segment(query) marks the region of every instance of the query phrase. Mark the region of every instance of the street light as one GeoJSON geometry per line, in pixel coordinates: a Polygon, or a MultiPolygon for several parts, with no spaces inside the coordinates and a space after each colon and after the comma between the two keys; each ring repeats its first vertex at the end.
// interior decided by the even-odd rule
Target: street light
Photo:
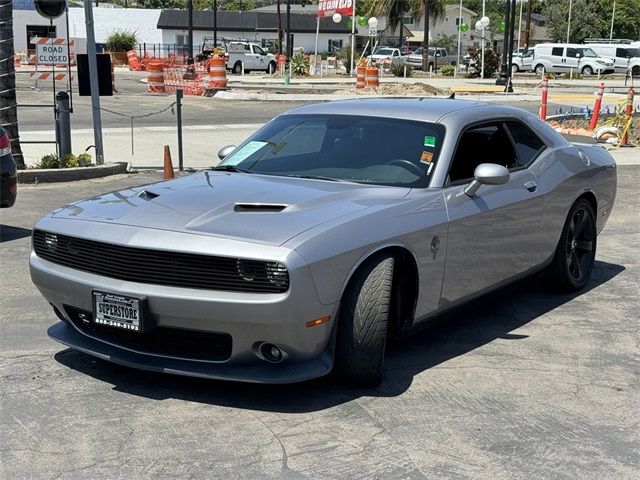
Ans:
{"type": "Polygon", "coordinates": [[[490,18],[484,15],[481,19],[476,22],[475,27],[477,31],[481,32],[481,41],[482,39],[481,48],[481,78],[484,79],[485,54],[485,46],[486,48],[485,39],[486,39],[485,34],[485,30],[490,24],[490,18]]]}

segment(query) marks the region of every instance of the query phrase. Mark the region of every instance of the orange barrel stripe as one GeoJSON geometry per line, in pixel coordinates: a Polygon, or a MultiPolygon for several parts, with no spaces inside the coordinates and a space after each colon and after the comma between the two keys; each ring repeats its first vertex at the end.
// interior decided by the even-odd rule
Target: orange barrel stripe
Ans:
{"type": "Polygon", "coordinates": [[[153,93],[164,93],[165,91],[164,71],[163,70],[164,66],[163,62],[159,61],[151,61],[148,65],[147,87],[147,91],[153,93]]]}
{"type": "Polygon", "coordinates": [[[136,53],[135,50],[131,50],[127,52],[127,56],[128,62],[130,69],[137,71],[141,71],[141,65],[136,53]]]}
{"type": "Polygon", "coordinates": [[[366,67],[362,66],[357,66],[356,74],[356,89],[363,89],[365,86],[365,81],[366,67]]]}
{"type": "Polygon", "coordinates": [[[367,87],[371,87],[375,88],[379,86],[379,69],[374,67],[370,67],[366,69],[365,76],[365,83],[367,87]]]}
{"type": "Polygon", "coordinates": [[[209,75],[210,79],[209,83],[209,87],[212,88],[222,89],[227,87],[226,68],[226,59],[222,56],[215,56],[210,59],[209,64],[209,75]]]}

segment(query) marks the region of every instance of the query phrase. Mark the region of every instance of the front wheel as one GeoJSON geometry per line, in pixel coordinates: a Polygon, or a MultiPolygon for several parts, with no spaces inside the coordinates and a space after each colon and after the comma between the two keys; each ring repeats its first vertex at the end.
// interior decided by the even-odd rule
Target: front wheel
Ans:
{"type": "Polygon", "coordinates": [[[547,270],[547,278],[558,289],[564,291],[576,291],[582,289],[588,281],[593,267],[596,251],[597,231],[594,211],[590,202],[585,199],[580,199],[572,207],[566,220],[552,263],[547,270]]]}
{"type": "Polygon", "coordinates": [[[540,75],[544,75],[544,74],[546,70],[544,66],[545,65],[540,64],[536,66],[534,70],[536,74],[540,75]]]}
{"type": "Polygon", "coordinates": [[[275,73],[276,69],[276,65],[274,62],[270,62],[267,68],[266,73],[270,74],[270,75],[275,73]]]}
{"type": "Polygon", "coordinates": [[[351,384],[366,386],[375,386],[382,382],[384,358],[391,298],[394,263],[394,257],[389,254],[380,254],[368,260],[354,275],[343,297],[338,318],[334,372],[341,379],[351,384]]]}
{"type": "Polygon", "coordinates": [[[590,66],[585,66],[584,68],[583,66],[582,73],[584,75],[593,75],[594,73],[594,71],[592,67],[590,66]]]}
{"type": "Polygon", "coordinates": [[[513,74],[514,73],[515,73],[519,72],[519,68],[518,65],[514,64],[513,63],[511,69],[513,74]]]}

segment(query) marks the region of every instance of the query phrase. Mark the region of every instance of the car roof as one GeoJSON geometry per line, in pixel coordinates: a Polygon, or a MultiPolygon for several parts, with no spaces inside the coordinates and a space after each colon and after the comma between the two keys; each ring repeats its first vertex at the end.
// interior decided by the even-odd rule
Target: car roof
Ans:
{"type": "MultiPolygon", "coordinates": [[[[432,97],[410,98],[405,97],[393,98],[386,98],[367,98],[343,100],[306,105],[288,111],[284,115],[308,114],[356,115],[436,122],[444,116],[472,108],[485,107],[490,105],[476,101],[432,97]]],[[[511,109],[507,107],[492,105],[491,108],[511,109]]]]}

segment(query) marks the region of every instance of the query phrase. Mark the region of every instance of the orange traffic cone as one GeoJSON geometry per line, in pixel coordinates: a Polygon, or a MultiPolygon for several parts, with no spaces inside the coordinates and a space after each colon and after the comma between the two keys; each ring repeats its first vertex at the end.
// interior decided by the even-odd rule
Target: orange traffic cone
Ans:
{"type": "Polygon", "coordinates": [[[170,179],[175,178],[169,145],[164,145],[164,179],[170,179]]]}

